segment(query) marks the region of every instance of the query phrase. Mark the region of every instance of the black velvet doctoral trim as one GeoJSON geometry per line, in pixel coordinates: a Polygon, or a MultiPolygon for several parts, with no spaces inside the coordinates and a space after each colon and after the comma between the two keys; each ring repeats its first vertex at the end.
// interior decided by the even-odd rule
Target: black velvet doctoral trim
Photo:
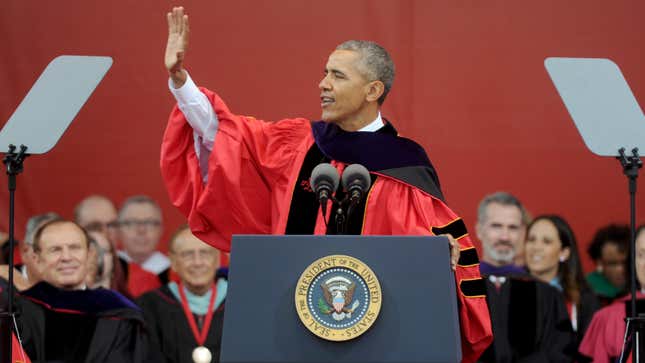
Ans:
{"type": "Polygon", "coordinates": [[[458,265],[463,266],[470,266],[475,265],[479,263],[477,252],[475,248],[469,248],[464,250],[460,251],[460,256],[458,261],[458,265]]]}
{"type": "Polygon", "coordinates": [[[510,281],[509,326],[509,332],[508,336],[510,344],[519,356],[526,356],[534,352],[537,342],[537,319],[542,318],[538,308],[537,283],[530,279],[514,278],[510,281]]]}
{"type": "Polygon", "coordinates": [[[481,277],[476,279],[468,280],[461,280],[459,284],[459,288],[464,296],[469,297],[477,297],[486,295],[486,286],[485,282],[481,277]]]}
{"type": "MultiPolygon", "coordinates": [[[[388,122],[376,132],[346,132],[334,124],[320,121],[312,123],[312,131],[315,141],[314,145],[309,149],[300,169],[297,181],[294,187],[285,234],[293,234],[306,235],[313,234],[319,211],[319,204],[309,182],[310,173],[318,164],[335,160],[348,164],[359,163],[372,172],[376,172],[403,181],[443,200],[437,175],[422,147],[409,139],[398,137],[396,129],[388,122]]],[[[361,234],[366,204],[365,197],[354,209],[345,224],[345,234],[361,234]]],[[[333,203],[328,222],[327,234],[339,234],[336,218],[339,207],[338,203],[333,203]]],[[[340,185],[334,197],[338,200],[344,199],[344,192],[340,185]]],[[[370,173],[373,184],[377,177],[375,173],[370,173]]],[[[344,205],[342,209],[346,213],[348,208],[344,205]]]]}
{"type": "Polygon", "coordinates": [[[392,124],[386,121],[385,126],[377,132],[347,132],[342,130],[336,124],[321,121],[312,123],[312,131],[317,144],[323,154],[330,159],[340,161],[348,164],[357,163],[365,166],[368,170],[380,173],[402,181],[428,193],[443,201],[444,199],[437,174],[424,149],[414,141],[399,136],[392,124]]]}
{"type": "MultiPolygon", "coordinates": [[[[285,234],[292,235],[310,235],[314,233],[320,205],[313,191],[309,181],[312,171],[319,163],[329,163],[332,159],[323,153],[315,142],[308,151],[300,168],[297,181],[293,191],[292,196],[285,234]]],[[[361,234],[365,207],[365,199],[363,199],[346,221],[346,229],[345,234],[361,234]]],[[[336,215],[339,207],[338,203],[333,203],[329,216],[327,234],[337,234],[336,215]]],[[[374,133],[361,133],[364,134],[379,134],[383,133],[391,135],[396,135],[396,130],[389,124],[374,133]]],[[[335,193],[336,200],[342,200],[344,193],[340,184],[335,193]]],[[[372,180],[372,185],[378,176],[374,174],[370,173],[372,180]]],[[[329,141],[329,144],[333,144],[334,142],[329,141]]]]}
{"type": "Polygon", "coordinates": [[[316,143],[324,155],[331,159],[350,164],[357,163],[362,165],[371,171],[377,171],[410,166],[424,166],[431,167],[430,162],[423,148],[415,142],[406,138],[398,137],[395,129],[389,122],[377,132],[350,132],[344,131],[334,123],[320,121],[312,123],[312,130],[316,143]]]}
{"type": "Polygon", "coordinates": [[[381,170],[380,173],[405,182],[445,202],[440,186],[439,180],[436,172],[432,167],[422,166],[410,166],[384,170],[381,170]]]}
{"type": "Polygon", "coordinates": [[[97,317],[88,317],[88,315],[59,313],[55,311],[44,309],[45,317],[44,332],[45,354],[47,362],[84,362],[86,360],[94,334],[96,330],[97,317]]]}
{"type": "Polygon", "coordinates": [[[100,288],[91,290],[61,290],[45,282],[40,282],[31,288],[20,293],[20,295],[48,309],[63,312],[87,314],[99,314],[118,309],[131,309],[140,310],[135,304],[117,292],[100,288]]]}
{"type": "Polygon", "coordinates": [[[459,218],[444,226],[440,227],[432,227],[432,232],[436,235],[447,234],[451,235],[455,239],[459,238],[467,234],[467,229],[465,224],[461,218],[459,218]]]}
{"type": "Polygon", "coordinates": [[[310,235],[314,233],[317,216],[320,204],[313,191],[309,181],[311,173],[316,166],[321,163],[330,162],[314,143],[307,153],[300,169],[297,181],[293,191],[289,214],[285,234],[290,235],[310,235]]]}

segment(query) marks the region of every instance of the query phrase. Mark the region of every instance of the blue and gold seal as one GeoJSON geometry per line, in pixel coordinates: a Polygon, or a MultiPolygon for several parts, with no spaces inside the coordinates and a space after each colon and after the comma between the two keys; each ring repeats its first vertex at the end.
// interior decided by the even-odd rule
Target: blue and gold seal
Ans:
{"type": "Polygon", "coordinates": [[[382,299],[381,287],[375,274],[365,263],[353,257],[344,255],[330,255],[317,260],[307,267],[299,278],[295,293],[295,305],[299,318],[306,328],[319,337],[331,341],[345,341],[358,337],[370,328],[378,316],[381,307],[382,299]]]}

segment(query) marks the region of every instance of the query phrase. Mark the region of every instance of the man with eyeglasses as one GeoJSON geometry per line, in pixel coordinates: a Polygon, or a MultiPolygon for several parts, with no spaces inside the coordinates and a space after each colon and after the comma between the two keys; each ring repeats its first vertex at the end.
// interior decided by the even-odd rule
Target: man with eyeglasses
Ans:
{"type": "Polygon", "coordinates": [[[186,225],[176,231],[170,243],[169,254],[173,270],[179,277],[179,283],[171,282],[158,289],[147,293],[136,301],[143,310],[149,336],[149,347],[146,362],[174,362],[178,363],[200,361],[194,358],[210,357],[216,361],[219,357],[227,283],[225,270],[218,269],[220,265],[219,251],[195,237],[186,225]]]}
{"type": "Polygon", "coordinates": [[[162,215],[161,210],[156,201],[146,195],[136,195],[125,200],[118,213],[117,222],[118,226],[117,233],[122,246],[118,253],[122,265],[127,273],[127,285],[132,295],[136,297],[147,291],[154,289],[169,281],[169,275],[170,259],[156,249],[163,233],[162,215]],[[150,274],[156,275],[157,279],[150,279],[150,274]]]}
{"type": "Polygon", "coordinates": [[[42,281],[21,293],[16,302],[19,310],[18,330],[21,334],[24,348],[33,362],[140,362],[144,351],[142,331],[144,324],[142,313],[138,307],[118,293],[107,289],[93,290],[86,285],[85,278],[87,274],[89,238],[86,232],[76,223],[60,219],[55,219],[47,222],[39,228],[34,237],[33,248],[37,260],[41,267],[42,281]]]}

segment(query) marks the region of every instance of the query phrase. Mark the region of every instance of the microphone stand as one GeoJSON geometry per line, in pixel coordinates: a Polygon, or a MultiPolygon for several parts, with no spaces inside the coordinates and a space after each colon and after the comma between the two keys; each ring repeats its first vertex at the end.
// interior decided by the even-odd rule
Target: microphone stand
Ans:
{"type": "Polygon", "coordinates": [[[628,355],[624,351],[631,342],[632,358],[632,362],[636,363],[640,363],[640,337],[644,331],[643,326],[645,319],[637,316],[636,305],[636,287],[635,260],[636,248],[635,244],[636,224],[636,210],[635,206],[637,185],[636,181],[639,171],[643,164],[638,153],[638,148],[633,148],[631,157],[625,154],[625,148],[620,148],[618,159],[622,165],[624,174],[627,176],[628,180],[630,200],[630,219],[631,241],[630,248],[631,252],[630,261],[631,285],[631,303],[630,316],[626,318],[628,332],[626,334],[625,344],[620,362],[625,362],[628,355]]]}
{"type": "Polygon", "coordinates": [[[338,208],[336,212],[336,219],[335,217],[337,228],[336,233],[337,235],[341,235],[346,233],[346,223],[347,219],[345,218],[344,211],[342,207],[342,202],[344,202],[344,200],[340,202],[337,203],[339,204],[338,208]]]}
{"type": "Polygon", "coordinates": [[[342,200],[332,199],[338,204],[338,208],[336,211],[335,222],[336,220],[337,229],[336,234],[347,234],[347,223],[355,208],[358,204],[362,198],[350,198],[347,193],[342,200]],[[347,210],[346,215],[343,207],[347,204],[347,210]]]}
{"type": "Polygon", "coordinates": [[[15,243],[14,236],[14,202],[16,186],[16,176],[23,171],[23,161],[28,156],[26,153],[27,147],[23,145],[20,146],[20,151],[16,153],[16,146],[11,144],[8,151],[5,155],[3,162],[6,166],[6,172],[8,176],[9,204],[9,251],[8,294],[8,304],[7,311],[0,313],[2,320],[7,323],[8,329],[3,329],[3,339],[2,346],[4,347],[0,362],[10,362],[12,358],[12,339],[16,314],[14,311],[14,283],[13,279],[14,271],[14,247],[15,243]]]}

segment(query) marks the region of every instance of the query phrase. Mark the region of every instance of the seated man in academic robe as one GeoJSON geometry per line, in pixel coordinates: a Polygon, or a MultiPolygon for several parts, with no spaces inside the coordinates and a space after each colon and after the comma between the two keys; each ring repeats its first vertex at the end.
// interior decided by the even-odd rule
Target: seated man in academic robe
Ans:
{"type": "Polygon", "coordinates": [[[150,344],[146,362],[165,363],[192,363],[194,358],[209,356],[216,363],[219,359],[220,347],[227,282],[224,271],[218,270],[220,258],[219,251],[196,238],[185,225],[177,231],[169,246],[171,268],[179,275],[180,283],[171,282],[154,291],[145,294],[137,300],[144,312],[150,344]]]}
{"type": "Polygon", "coordinates": [[[45,223],[36,233],[33,243],[34,254],[41,267],[43,281],[22,292],[16,300],[17,309],[20,313],[18,320],[18,329],[21,335],[25,350],[33,362],[86,362],[90,363],[109,362],[141,362],[144,350],[142,333],[144,324],[142,313],[133,303],[114,291],[104,289],[88,290],[84,281],[87,273],[89,239],[85,231],[74,222],[59,219],[45,223]]]}
{"type": "Polygon", "coordinates": [[[331,53],[324,68],[325,72],[318,86],[322,120],[314,122],[304,118],[287,118],[273,122],[235,114],[215,92],[197,87],[183,66],[188,44],[188,17],[180,6],[167,14],[169,30],[165,61],[169,76],[169,88],[179,103],[172,112],[162,141],[161,170],[172,202],[186,217],[193,233],[201,240],[224,251],[229,251],[232,234],[321,235],[328,234],[449,236],[460,313],[463,362],[474,362],[491,341],[490,320],[484,297],[485,285],[479,274],[477,254],[463,222],[445,203],[437,174],[423,147],[410,139],[399,137],[394,125],[381,115],[381,107],[394,81],[394,63],[386,50],[375,42],[354,40],[342,43],[331,53]],[[355,164],[364,166],[371,182],[361,186],[364,192],[331,184],[325,196],[315,191],[309,180],[312,173],[321,164],[342,175],[355,164]]]}
{"type": "Polygon", "coordinates": [[[137,297],[146,292],[156,289],[170,280],[169,272],[170,262],[167,256],[157,250],[163,233],[163,218],[161,209],[155,200],[145,195],[135,195],[126,199],[118,212],[118,224],[117,235],[123,247],[117,252],[121,265],[126,273],[128,289],[133,297],[137,297]]]}
{"type": "Polygon", "coordinates": [[[484,252],[483,260],[487,262],[486,268],[482,270],[482,275],[486,280],[486,299],[488,304],[494,337],[493,342],[480,358],[479,362],[494,363],[529,362],[537,363],[558,362],[571,362],[575,354],[575,337],[562,294],[552,286],[533,278],[522,269],[514,264],[519,235],[524,233],[526,216],[526,210],[517,198],[507,192],[498,192],[485,197],[480,204],[478,213],[477,234],[481,241],[484,252]]]}

